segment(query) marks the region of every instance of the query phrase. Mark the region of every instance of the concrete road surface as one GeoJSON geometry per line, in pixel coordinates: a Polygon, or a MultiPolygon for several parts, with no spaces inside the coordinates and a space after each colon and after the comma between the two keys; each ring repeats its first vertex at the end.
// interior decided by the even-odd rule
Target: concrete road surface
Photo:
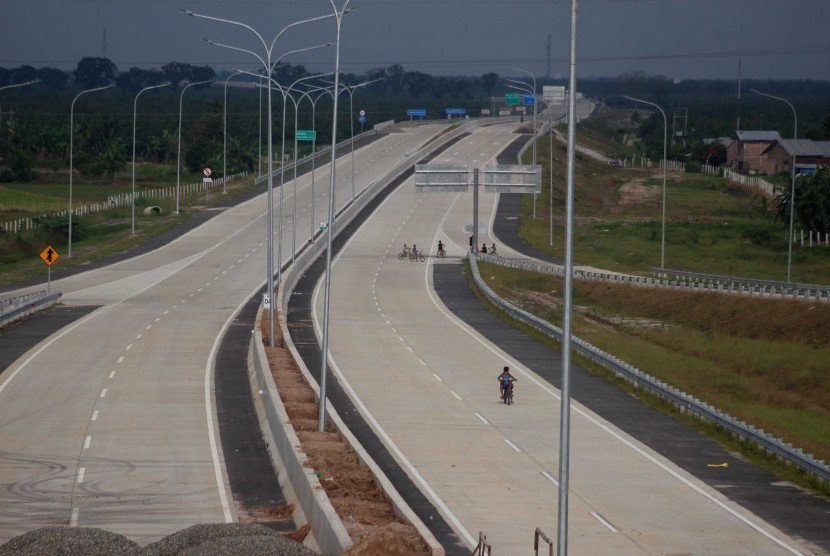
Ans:
{"type": "MultiPolygon", "coordinates": [[[[0,376],[0,484],[0,542],[40,526],[66,524],[98,527],[124,534],[143,545],[195,523],[231,521],[234,517],[214,425],[212,368],[217,345],[224,328],[244,301],[266,282],[266,208],[264,195],[226,210],[185,236],[151,253],[53,283],[67,305],[95,305],[99,308],[44,340],[4,370],[0,376]]],[[[432,137],[443,125],[412,127],[389,135],[357,151],[355,166],[358,192],[432,137]]],[[[316,171],[315,208],[311,214],[310,176],[301,177],[297,185],[297,232],[293,234],[294,184],[286,184],[283,201],[283,260],[289,259],[292,238],[301,246],[327,213],[329,174],[326,166],[316,171]]],[[[351,199],[350,157],[338,160],[338,206],[351,199]]]]}
{"type": "MultiPolygon", "coordinates": [[[[472,216],[472,193],[422,193],[409,181],[387,199],[344,248],[336,262],[332,282],[330,338],[333,371],[352,394],[357,407],[413,479],[471,548],[483,530],[498,554],[531,554],[534,528],[541,526],[552,536],[557,519],[559,391],[486,340],[447,310],[432,290],[430,264],[452,265],[462,273],[461,258],[466,253],[472,216]],[[507,407],[500,402],[496,377],[504,365],[509,365],[518,378],[515,405],[507,407]],[[402,244],[418,244],[429,256],[426,264],[396,259],[402,244]],[[448,258],[438,260],[434,257],[439,239],[447,245],[448,258]]],[[[795,542],[576,402],[572,414],[569,547],[576,554],[781,554],[805,552],[795,542]]],[[[433,162],[485,165],[515,137],[513,124],[482,127],[433,162]]],[[[480,242],[492,243],[487,224],[495,210],[495,194],[480,193],[480,242]]],[[[319,332],[323,298],[319,286],[315,295],[316,323],[319,332]]]]}

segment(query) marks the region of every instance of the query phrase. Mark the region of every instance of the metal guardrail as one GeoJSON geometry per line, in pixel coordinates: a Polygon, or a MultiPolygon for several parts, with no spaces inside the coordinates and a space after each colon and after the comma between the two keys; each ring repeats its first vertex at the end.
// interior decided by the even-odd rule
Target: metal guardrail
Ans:
{"type": "Polygon", "coordinates": [[[554,552],[553,543],[541,529],[537,527],[534,534],[534,547],[535,555],[538,556],[539,552],[539,540],[541,539],[548,545],[549,549],[549,556],[553,556],[554,552]]]}
{"type": "MultiPolygon", "coordinates": [[[[821,285],[797,284],[793,283],[751,280],[731,279],[727,282],[725,276],[723,282],[715,280],[705,281],[693,281],[680,278],[673,280],[667,277],[661,278],[582,270],[575,267],[573,274],[574,278],[640,286],[673,288],[708,293],[729,293],[771,298],[808,300],[822,302],[830,302],[830,287],[821,285]]],[[[531,260],[499,257],[491,257],[487,260],[506,267],[555,275],[564,276],[563,266],[549,264],[531,260]]],[[[666,276],[675,271],[666,271],[666,276]]],[[[691,276],[694,273],[685,273],[691,276]]]]}
{"type": "MultiPolygon", "coordinates": [[[[672,403],[682,412],[691,414],[715,424],[734,435],[752,442],[769,452],[811,474],[823,481],[830,483],[830,465],[779,439],[758,428],[741,421],[690,395],[667,384],[573,335],[572,344],[578,353],[607,368],[620,377],[647,391],[672,403]]],[[[488,287],[481,277],[477,265],[477,260],[501,262],[502,258],[470,253],[468,256],[476,285],[491,302],[513,317],[560,341],[562,340],[562,332],[560,328],[504,300],[488,287]]]]}
{"type": "Polygon", "coordinates": [[[492,555],[492,547],[488,541],[487,542],[486,536],[483,532],[479,532],[479,536],[478,543],[472,552],[472,556],[482,556],[486,555],[488,556],[492,555]]]}
{"type": "Polygon", "coordinates": [[[22,319],[32,314],[46,309],[56,304],[58,300],[61,296],[61,292],[51,293],[43,291],[33,293],[0,301],[0,328],[22,319]]]}
{"type": "Polygon", "coordinates": [[[803,297],[827,300],[830,295],[830,286],[823,285],[745,278],[711,274],[690,272],[672,269],[652,268],[648,269],[656,276],[666,278],[672,276],[679,281],[689,281],[695,283],[706,283],[725,287],[727,291],[737,291],[743,285],[756,292],[773,292],[768,295],[774,295],[803,297]]]}

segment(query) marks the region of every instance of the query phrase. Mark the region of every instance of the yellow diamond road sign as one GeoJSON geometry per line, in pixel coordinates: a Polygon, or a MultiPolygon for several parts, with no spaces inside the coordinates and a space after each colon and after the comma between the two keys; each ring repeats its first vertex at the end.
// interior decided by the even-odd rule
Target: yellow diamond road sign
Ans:
{"type": "Polygon", "coordinates": [[[40,257],[46,265],[51,266],[57,261],[60,256],[58,252],[51,246],[48,246],[40,253],[40,257]]]}

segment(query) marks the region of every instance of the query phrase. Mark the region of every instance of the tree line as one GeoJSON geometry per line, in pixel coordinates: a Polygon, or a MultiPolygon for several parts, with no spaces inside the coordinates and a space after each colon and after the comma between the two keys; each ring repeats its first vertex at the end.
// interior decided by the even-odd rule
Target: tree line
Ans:
{"type": "MultiPolygon", "coordinates": [[[[36,178],[35,167],[58,170],[67,166],[69,146],[69,108],[73,97],[82,90],[114,84],[113,89],[85,97],[76,106],[74,143],[77,169],[89,177],[111,177],[126,166],[132,140],[132,116],[134,93],[145,87],[167,82],[174,85],[141,97],[137,145],[140,160],[172,164],[177,157],[179,93],[181,85],[214,79],[214,84],[194,87],[188,91],[183,114],[183,165],[194,173],[207,164],[218,168],[224,146],[224,109],[222,83],[229,73],[217,73],[213,68],[171,61],[157,69],[130,68],[123,72],[108,58],[87,57],[79,61],[74,71],[32,67],[0,68],[0,87],[37,80],[32,86],[0,92],[0,181],[24,181],[36,178]]],[[[677,142],[670,156],[717,164],[722,153],[703,139],[732,136],[739,113],[743,129],[775,129],[785,137],[791,136],[792,117],[786,105],[746,93],[739,103],[736,97],[737,82],[721,80],[676,80],[634,72],[611,78],[580,78],[580,92],[614,106],[635,107],[624,95],[652,100],[663,106],[669,118],[683,113],[687,130],[686,141],[677,142]]],[[[395,65],[342,75],[345,85],[378,80],[355,94],[356,109],[366,110],[369,124],[392,119],[405,119],[407,108],[426,109],[430,118],[442,118],[446,107],[465,107],[468,114],[477,115],[482,108],[497,109],[509,88],[500,75],[491,72],[478,76],[436,76],[395,65]]],[[[250,82],[247,88],[234,87],[228,96],[227,141],[229,171],[255,170],[260,154],[261,94],[250,82]]],[[[744,92],[754,88],[791,99],[799,112],[799,138],[830,139],[830,81],[770,81],[744,80],[744,92]]],[[[301,107],[297,125],[302,129],[316,129],[320,144],[331,141],[331,100],[323,97],[316,106],[315,121],[311,122],[311,105],[306,99],[301,107]]],[[[645,153],[653,158],[662,156],[662,117],[656,112],[638,122],[645,153]]],[[[310,74],[304,66],[287,64],[277,67],[275,79],[286,84],[310,74]]],[[[274,140],[279,144],[282,124],[281,96],[275,93],[274,140]]],[[[348,136],[352,128],[347,108],[340,111],[339,140],[348,136]]],[[[294,133],[293,107],[286,122],[287,138],[294,133]]],[[[564,80],[539,78],[539,85],[566,85],[564,80]]],[[[234,86],[249,79],[242,75],[234,80],[234,86]]],[[[290,152],[293,140],[286,145],[290,152]]]]}

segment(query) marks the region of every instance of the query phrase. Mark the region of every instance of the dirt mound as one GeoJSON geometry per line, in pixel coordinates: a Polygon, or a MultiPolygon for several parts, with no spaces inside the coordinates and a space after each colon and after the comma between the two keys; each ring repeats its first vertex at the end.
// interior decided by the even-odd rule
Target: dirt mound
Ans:
{"type": "MultiPolygon", "coordinates": [[[[326,422],[326,432],[317,432],[319,410],[315,395],[284,345],[280,330],[275,330],[275,348],[265,347],[271,371],[281,398],[307,458],[306,465],[315,471],[328,497],[355,544],[348,551],[349,555],[389,554],[426,555],[430,552],[412,525],[402,522],[395,514],[392,506],[375,482],[372,474],[360,461],[347,442],[326,422]]],[[[267,319],[263,318],[260,327],[267,327],[267,319]]],[[[267,328],[263,332],[263,339],[268,337],[267,328]]]]}

